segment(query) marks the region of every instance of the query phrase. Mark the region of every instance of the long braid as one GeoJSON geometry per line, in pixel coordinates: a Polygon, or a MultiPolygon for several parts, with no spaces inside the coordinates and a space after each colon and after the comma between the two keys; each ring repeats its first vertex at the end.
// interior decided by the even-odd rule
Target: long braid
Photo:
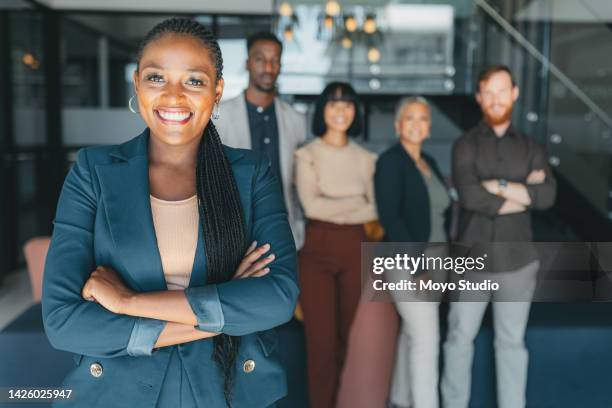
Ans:
{"type": "MultiPolygon", "coordinates": [[[[206,127],[199,147],[196,171],[196,188],[198,200],[198,207],[205,245],[206,265],[206,284],[214,284],[231,280],[239,263],[242,259],[247,246],[246,228],[239,193],[229,161],[224,153],[220,138],[213,124],[210,120],[206,127]]],[[[216,68],[216,80],[222,79],[223,62],[220,48],[212,33],[203,26],[194,20],[173,18],[164,21],[155,26],[145,37],[138,52],[137,61],[139,63],[145,48],[148,44],[168,34],[186,35],[200,40],[212,57],[216,68]]],[[[241,338],[221,334],[213,339],[213,359],[219,366],[224,378],[223,390],[226,403],[230,408],[235,375],[235,365],[241,338]]]]}
{"type": "MultiPolygon", "coordinates": [[[[200,218],[203,222],[206,258],[207,262],[207,283],[211,284],[223,282],[231,279],[244,254],[246,243],[246,236],[243,213],[238,190],[229,162],[223,151],[222,145],[218,133],[210,121],[205,130],[199,151],[198,163],[196,172],[198,203],[200,218]]],[[[219,364],[224,376],[224,394],[227,403],[230,407],[231,392],[235,375],[234,368],[240,341],[240,337],[234,337],[223,334],[213,339],[214,349],[213,359],[219,364]]]]}

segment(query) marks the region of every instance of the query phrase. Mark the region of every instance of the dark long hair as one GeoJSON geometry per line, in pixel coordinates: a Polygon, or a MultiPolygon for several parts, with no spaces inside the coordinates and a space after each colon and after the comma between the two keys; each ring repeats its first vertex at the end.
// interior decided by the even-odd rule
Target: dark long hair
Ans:
{"type": "MultiPolygon", "coordinates": [[[[237,267],[243,256],[246,249],[246,231],[239,193],[229,161],[224,153],[220,138],[213,124],[211,120],[206,127],[199,147],[196,171],[196,186],[200,219],[205,245],[207,285],[231,280],[237,267]]],[[[219,45],[211,32],[194,20],[173,18],[164,21],[155,26],[146,36],[140,46],[137,61],[141,59],[144,49],[148,44],[168,34],[184,35],[198,39],[209,52],[215,63],[217,80],[222,78],[223,61],[219,45]]],[[[235,375],[235,364],[238,352],[240,338],[222,334],[213,338],[214,350],[213,359],[217,362],[224,377],[224,394],[227,405],[231,407],[231,396],[235,375]]]]}
{"type": "Polygon", "coordinates": [[[349,102],[353,104],[355,108],[355,116],[351,125],[347,131],[347,135],[353,137],[358,136],[362,131],[362,117],[360,100],[356,92],[350,84],[343,82],[330,82],[324,89],[321,94],[317,98],[315,102],[315,108],[312,120],[312,131],[315,136],[321,137],[327,130],[327,126],[325,122],[324,115],[325,106],[330,102],[339,101],[349,102]]]}

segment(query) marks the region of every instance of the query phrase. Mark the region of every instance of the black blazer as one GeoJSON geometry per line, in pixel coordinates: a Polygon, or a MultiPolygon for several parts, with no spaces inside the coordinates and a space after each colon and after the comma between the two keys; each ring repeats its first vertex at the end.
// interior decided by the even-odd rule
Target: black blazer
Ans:
{"type": "MultiPolygon", "coordinates": [[[[377,161],[375,177],[375,195],[379,220],[385,232],[384,240],[391,242],[428,242],[431,232],[430,200],[427,188],[422,175],[414,161],[399,142],[381,154],[377,161]]],[[[434,174],[445,185],[442,175],[434,159],[423,152],[422,156],[434,174]]],[[[447,236],[450,224],[451,205],[445,213],[445,224],[447,236]]]]}

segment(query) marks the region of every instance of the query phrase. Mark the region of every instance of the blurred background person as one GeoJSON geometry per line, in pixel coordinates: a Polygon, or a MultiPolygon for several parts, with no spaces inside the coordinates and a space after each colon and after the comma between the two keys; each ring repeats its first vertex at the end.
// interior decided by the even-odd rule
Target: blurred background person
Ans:
{"type": "MultiPolygon", "coordinates": [[[[556,182],[548,165],[545,151],[535,140],[510,126],[513,106],[519,96],[519,90],[507,66],[493,65],[483,70],[479,76],[476,97],[483,113],[483,121],[460,137],[455,143],[452,154],[452,175],[454,184],[458,192],[461,209],[459,233],[459,242],[467,244],[498,242],[532,242],[530,210],[550,208],[555,201],[556,182]]],[[[498,282],[501,290],[490,293],[483,292],[483,301],[460,301],[451,303],[448,319],[448,332],[444,347],[444,368],[441,386],[443,405],[448,408],[468,408],[470,396],[472,364],[474,348],[473,342],[479,330],[488,301],[492,300],[498,407],[503,408],[517,408],[526,406],[528,355],[524,340],[531,302],[524,299],[530,299],[535,289],[539,262],[535,250],[517,250],[509,246],[488,256],[493,271],[476,272],[473,276],[498,282]],[[516,299],[520,294],[522,302],[507,302],[516,299]]]]}
{"type": "MultiPolygon", "coordinates": [[[[396,242],[442,243],[447,241],[447,227],[449,223],[451,199],[442,175],[434,159],[422,151],[423,142],[430,137],[431,123],[431,112],[429,104],[423,97],[402,98],[396,107],[395,130],[400,140],[381,155],[377,162],[375,178],[376,202],[380,221],[385,232],[385,241],[396,242]]],[[[401,326],[393,384],[390,397],[391,404],[398,407],[438,408],[439,307],[439,302],[431,299],[418,299],[416,294],[408,292],[409,298],[397,298],[395,306],[401,317],[401,326]]],[[[419,278],[425,279],[424,273],[419,278]]]]}
{"type": "MultiPolygon", "coordinates": [[[[290,224],[298,251],[304,243],[304,218],[294,186],[294,152],[306,139],[306,117],[278,97],[277,80],[280,74],[283,45],[273,33],[262,30],[247,37],[247,59],[245,64],[248,75],[248,88],[238,95],[222,102],[220,106],[220,115],[214,119],[224,144],[234,147],[250,149],[263,153],[270,159],[272,171],[281,182],[281,186],[290,224]]],[[[305,353],[303,325],[294,317],[292,320],[277,329],[280,339],[278,348],[280,358],[287,372],[289,388],[288,397],[278,402],[279,408],[286,407],[297,408],[307,406],[307,393],[305,381],[305,358],[294,358],[305,353]]]]}
{"type": "Polygon", "coordinates": [[[365,240],[364,223],[377,219],[374,200],[373,179],[376,156],[353,142],[348,137],[360,134],[362,125],[357,94],[349,84],[338,82],[329,83],[316,101],[311,131],[318,137],[296,152],[296,185],[307,219],[305,244],[300,253],[300,278],[301,292],[300,303],[303,309],[307,349],[309,394],[311,406],[318,408],[334,407],[341,371],[343,366],[349,332],[361,294],[360,261],[360,244],[365,240]]]}
{"type": "Polygon", "coordinates": [[[304,234],[304,219],[294,187],[294,151],[306,140],[306,117],[298,112],[290,105],[279,98],[277,91],[277,80],[281,71],[282,44],[272,32],[259,32],[250,36],[247,40],[248,57],[246,61],[246,67],[249,77],[247,90],[237,96],[222,102],[220,106],[220,112],[230,112],[231,115],[219,115],[215,122],[224,144],[233,147],[250,149],[265,153],[272,163],[272,171],[282,182],[283,193],[290,223],[298,250],[303,246],[304,234]]]}

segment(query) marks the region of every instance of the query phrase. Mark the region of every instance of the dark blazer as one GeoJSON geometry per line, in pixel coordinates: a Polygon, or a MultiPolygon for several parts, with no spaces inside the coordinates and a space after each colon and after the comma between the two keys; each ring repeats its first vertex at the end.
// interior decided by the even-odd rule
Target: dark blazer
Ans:
{"type": "MultiPolygon", "coordinates": [[[[428,191],[422,175],[414,161],[399,142],[398,142],[380,155],[377,161],[375,177],[375,194],[379,220],[385,232],[384,240],[390,242],[428,242],[431,232],[430,203],[428,191]]],[[[423,152],[422,156],[429,166],[433,173],[445,185],[442,175],[434,159],[423,152]]],[[[445,214],[445,223],[448,235],[451,211],[449,207],[445,214]]]]}
{"type": "MultiPolygon", "coordinates": [[[[106,265],[115,269],[132,289],[139,292],[167,290],[156,240],[150,205],[148,170],[148,149],[149,130],[121,145],[86,148],[78,152],[76,163],[67,176],[59,200],[54,229],[45,267],[42,305],[45,330],[52,346],[75,353],[76,366],[64,381],[64,387],[74,389],[74,405],[93,407],[155,407],[171,352],[175,348],[179,354],[189,378],[198,407],[225,407],[222,376],[218,366],[212,359],[212,339],[205,339],[170,347],[158,348],[149,355],[131,353],[129,344],[133,329],[143,319],[110,312],[97,303],[85,301],[81,296],[82,287],[97,265],[106,265]]],[[[243,208],[249,242],[270,243],[277,258],[270,264],[271,272],[264,277],[235,280],[215,285],[206,285],[206,263],[202,233],[200,229],[191,279],[187,291],[200,329],[242,337],[237,360],[233,407],[266,407],[286,394],[285,374],[274,354],[277,338],[273,328],[291,319],[298,295],[296,250],[278,182],[271,172],[269,162],[254,152],[225,147],[225,153],[232,167],[243,208]],[[255,370],[243,369],[247,360],[255,361],[255,370]]]]}

